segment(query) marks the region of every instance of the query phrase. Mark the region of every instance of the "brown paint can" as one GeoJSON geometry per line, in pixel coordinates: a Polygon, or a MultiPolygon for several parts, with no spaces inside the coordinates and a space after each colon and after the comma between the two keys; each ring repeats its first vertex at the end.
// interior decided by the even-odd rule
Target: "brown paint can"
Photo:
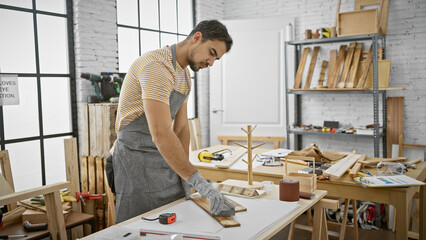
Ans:
{"type": "Polygon", "coordinates": [[[298,201],[299,199],[299,181],[295,179],[282,179],[281,181],[280,179],[279,192],[280,200],[283,201],[298,201]]]}

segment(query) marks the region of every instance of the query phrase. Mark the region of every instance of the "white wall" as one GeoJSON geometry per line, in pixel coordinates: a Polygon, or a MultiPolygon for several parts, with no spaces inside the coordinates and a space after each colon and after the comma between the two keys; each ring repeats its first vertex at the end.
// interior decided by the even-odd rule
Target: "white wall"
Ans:
{"type": "MultiPolygon", "coordinates": [[[[426,45],[426,1],[422,0],[406,1],[408,0],[394,1],[390,0],[386,55],[386,58],[392,60],[390,87],[406,87],[404,91],[387,92],[387,96],[405,96],[405,142],[416,144],[426,144],[426,70],[425,63],[426,57],[425,53],[426,45]]],[[[305,29],[313,29],[332,26],[334,23],[337,1],[333,0],[313,0],[295,1],[287,0],[283,1],[271,0],[258,1],[252,0],[237,0],[221,2],[217,5],[211,1],[199,1],[197,3],[197,21],[204,19],[212,15],[226,19],[240,19],[267,18],[281,16],[289,16],[295,18],[295,40],[302,40],[305,29]],[[217,7],[223,7],[223,15],[217,12],[217,7]]],[[[373,123],[373,107],[372,96],[362,95],[351,95],[347,94],[337,95],[316,94],[316,95],[302,97],[303,109],[302,120],[307,124],[322,125],[324,120],[336,120],[343,124],[365,125],[373,123]]],[[[307,136],[303,138],[303,147],[315,141],[324,149],[348,151],[354,148],[369,155],[373,155],[372,139],[337,137],[327,139],[314,136],[307,136]]],[[[320,63],[328,59],[329,48],[322,44],[313,79],[313,87],[316,83],[318,78],[320,63]]],[[[208,104],[199,103],[199,118],[208,118],[208,104]]],[[[353,1],[342,1],[341,12],[353,10],[353,1]]],[[[207,76],[199,79],[199,82],[209,80],[207,76]]],[[[328,46],[334,49],[338,48],[337,44],[328,46]]],[[[199,89],[200,92],[208,92],[208,89],[199,89]]],[[[209,127],[202,125],[202,129],[209,127]]]]}

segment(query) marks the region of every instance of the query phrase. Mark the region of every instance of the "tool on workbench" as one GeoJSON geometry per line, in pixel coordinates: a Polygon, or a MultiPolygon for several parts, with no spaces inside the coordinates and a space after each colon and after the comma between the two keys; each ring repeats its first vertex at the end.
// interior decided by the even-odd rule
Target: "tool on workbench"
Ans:
{"type": "Polygon", "coordinates": [[[161,238],[161,236],[170,236],[169,240],[170,239],[189,239],[210,240],[221,240],[220,236],[207,235],[203,235],[190,233],[176,232],[166,231],[147,229],[144,228],[139,230],[140,235],[142,240],[143,239],[150,239],[155,237],[155,239],[159,238],[160,239],[168,239],[166,238],[161,238]]]}
{"type": "Polygon", "coordinates": [[[405,165],[399,162],[379,162],[377,165],[377,175],[401,175],[406,173],[407,171],[405,165]]]}
{"type": "Polygon", "coordinates": [[[143,220],[151,221],[160,220],[158,221],[162,224],[170,224],[176,221],[176,214],[174,213],[162,213],[164,214],[160,214],[159,217],[152,219],[147,218],[143,217],[140,218],[143,220]]]}
{"type": "MultiPolygon", "coordinates": [[[[70,193],[70,191],[62,191],[64,192],[60,192],[60,196],[62,204],[64,202],[73,202],[77,201],[76,198],[72,197],[73,196],[68,196],[70,193]]],[[[45,204],[45,200],[43,195],[41,195],[33,197],[30,199],[31,203],[32,204],[38,204],[44,206],[45,204]]]]}
{"type": "Polygon", "coordinates": [[[0,239],[5,239],[14,238],[18,238],[27,237],[27,235],[22,235],[24,234],[18,235],[6,235],[2,234],[4,235],[0,235],[0,239]]]}
{"type": "Polygon", "coordinates": [[[204,151],[199,152],[197,156],[200,161],[205,162],[210,162],[213,160],[220,161],[224,159],[225,157],[225,153],[227,152],[232,153],[231,150],[227,149],[223,149],[212,153],[207,150],[202,150],[204,151]]]}
{"type": "Polygon", "coordinates": [[[40,231],[45,230],[47,229],[48,225],[47,223],[43,223],[33,224],[28,221],[25,221],[23,224],[24,229],[28,232],[40,231]]]}

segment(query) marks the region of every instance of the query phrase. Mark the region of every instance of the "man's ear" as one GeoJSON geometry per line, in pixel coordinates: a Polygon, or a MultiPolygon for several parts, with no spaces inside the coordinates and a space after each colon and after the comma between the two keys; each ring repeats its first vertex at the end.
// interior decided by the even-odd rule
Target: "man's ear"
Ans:
{"type": "Polygon", "coordinates": [[[197,32],[193,35],[192,39],[194,43],[195,43],[202,40],[202,34],[201,32],[197,32]]]}

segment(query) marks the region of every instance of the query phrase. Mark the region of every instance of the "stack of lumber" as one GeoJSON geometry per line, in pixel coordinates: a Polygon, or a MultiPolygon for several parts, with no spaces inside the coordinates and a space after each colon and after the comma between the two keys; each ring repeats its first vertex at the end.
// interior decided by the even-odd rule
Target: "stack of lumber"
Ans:
{"type": "Polygon", "coordinates": [[[85,205],[83,205],[83,212],[89,214],[95,215],[96,230],[100,230],[109,225],[106,221],[107,209],[106,205],[107,201],[104,186],[106,183],[104,178],[105,158],[96,157],[88,156],[83,156],[80,158],[81,180],[81,189],[82,193],[88,192],[91,194],[104,194],[104,197],[100,199],[91,199],[93,200],[84,199],[85,205]]]}
{"type": "MultiPolygon", "coordinates": [[[[322,90],[326,89],[333,90],[364,90],[369,88],[373,88],[373,77],[372,60],[373,58],[372,49],[368,50],[363,50],[363,43],[350,43],[349,47],[346,45],[341,45],[339,51],[335,50],[330,50],[330,57],[329,61],[323,61],[321,67],[321,72],[319,75],[318,84],[316,88],[322,90]],[[328,66],[328,70],[327,79],[324,79],[326,74],[325,75],[328,66]],[[324,85],[325,80],[327,83],[324,85]]],[[[314,47],[313,51],[311,55],[311,59],[305,83],[302,85],[306,62],[311,49],[307,47],[303,49],[300,63],[296,75],[293,90],[311,90],[311,83],[315,67],[316,61],[320,47],[314,47]]],[[[378,78],[379,88],[388,88],[389,84],[390,66],[390,60],[382,60],[383,48],[378,48],[378,78]]]]}
{"type": "Polygon", "coordinates": [[[118,104],[116,103],[97,103],[95,104],[88,104],[84,106],[82,123],[83,127],[82,145],[81,154],[83,156],[93,156],[105,158],[109,156],[109,151],[113,145],[114,141],[116,140],[115,125],[116,115],[118,104]]]}

